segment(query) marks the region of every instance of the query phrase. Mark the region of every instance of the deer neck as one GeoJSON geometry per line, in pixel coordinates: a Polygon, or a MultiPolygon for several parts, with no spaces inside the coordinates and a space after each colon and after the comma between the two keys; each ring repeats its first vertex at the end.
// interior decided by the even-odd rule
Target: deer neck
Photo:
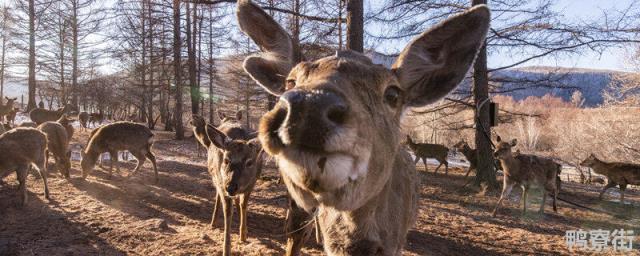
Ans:
{"type": "Polygon", "coordinates": [[[500,159],[500,161],[506,175],[512,175],[516,174],[520,172],[520,163],[514,156],[510,156],[510,157],[502,159],[500,159]]]}
{"type": "Polygon", "coordinates": [[[411,167],[412,163],[407,152],[403,151],[396,155],[393,167],[392,174],[380,192],[358,209],[351,211],[340,211],[333,208],[321,206],[319,215],[323,234],[325,251],[329,252],[329,255],[397,255],[404,245],[407,230],[412,226],[415,218],[414,214],[417,210],[418,190],[418,179],[415,169],[411,167]],[[407,211],[398,210],[403,209],[407,211]]]}

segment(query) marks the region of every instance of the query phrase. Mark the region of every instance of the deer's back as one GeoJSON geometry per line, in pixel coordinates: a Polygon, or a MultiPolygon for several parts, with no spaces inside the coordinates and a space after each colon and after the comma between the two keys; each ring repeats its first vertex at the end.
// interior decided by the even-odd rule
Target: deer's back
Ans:
{"type": "Polygon", "coordinates": [[[60,124],[56,122],[45,122],[37,128],[47,135],[47,143],[49,151],[56,155],[64,156],[68,149],[69,138],[66,129],[60,124]]]}
{"type": "Polygon", "coordinates": [[[628,163],[615,162],[613,163],[605,163],[599,166],[593,168],[595,172],[605,175],[608,179],[613,181],[618,184],[623,183],[629,184],[640,185],[640,165],[636,164],[628,163]]]}
{"type": "Polygon", "coordinates": [[[88,147],[91,150],[102,152],[109,150],[136,150],[147,146],[151,143],[150,140],[153,136],[153,133],[145,126],[140,124],[129,122],[116,122],[100,127],[91,137],[88,147]]]}
{"type": "Polygon", "coordinates": [[[442,145],[438,144],[422,143],[418,143],[414,148],[415,153],[416,155],[421,157],[436,158],[446,158],[446,157],[448,153],[448,148],[442,145]]]}
{"type": "Polygon", "coordinates": [[[532,184],[543,185],[555,180],[558,170],[558,164],[548,158],[541,157],[534,155],[521,154],[515,157],[516,160],[519,164],[519,168],[507,168],[506,173],[510,179],[514,180],[522,184],[532,184]]]}
{"type": "Polygon", "coordinates": [[[45,134],[33,128],[17,128],[0,135],[0,168],[15,168],[16,164],[32,163],[41,158],[46,148],[47,138],[45,134]]]}
{"type": "Polygon", "coordinates": [[[40,124],[49,121],[55,121],[59,119],[62,114],[62,112],[54,111],[38,108],[32,110],[29,114],[30,117],[32,121],[38,124],[40,124]]]}

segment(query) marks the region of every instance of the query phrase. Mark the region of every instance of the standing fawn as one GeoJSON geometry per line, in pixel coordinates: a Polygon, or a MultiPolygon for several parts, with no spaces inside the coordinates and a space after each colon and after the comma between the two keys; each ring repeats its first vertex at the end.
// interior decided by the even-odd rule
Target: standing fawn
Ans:
{"type": "Polygon", "coordinates": [[[558,175],[560,174],[561,166],[550,159],[533,155],[521,154],[514,155],[511,150],[517,143],[516,138],[509,143],[502,141],[498,135],[497,140],[498,144],[494,153],[494,157],[500,160],[504,174],[503,187],[501,195],[491,216],[495,217],[500,206],[503,200],[508,197],[511,191],[515,185],[519,185],[523,188],[522,199],[523,209],[522,214],[525,215],[527,208],[527,197],[530,186],[539,187],[543,193],[539,213],[543,215],[546,198],[549,191],[553,196],[553,210],[557,213],[557,196],[559,192],[559,180],[558,175]]]}
{"type": "Polygon", "coordinates": [[[11,98],[5,97],[5,98],[7,101],[7,103],[3,105],[3,104],[0,103],[0,122],[4,121],[5,116],[10,114],[13,110],[14,112],[14,102],[18,99],[16,98],[11,98]]]}
{"type": "Polygon", "coordinates": [[[70,138],[68,134],[63,125],[57,122],[46,122],[38,126],[38,129],[47,135],[47,145],[48,151],[44,161],[48,161],[48,156],[50,152],[55,159],[56,167],[65,178],[70,178],[71,160],[70,162],[71,153],[69,150],[69,144],[70,138]]]}
{"type": "Polygon", "coordinates": [[[465,175],[466,179],[472,170],[476,170],[477,166],[477,149],[475,149],[471,148],[465,140],[461,140],[461,141],[457,143],[452,147],[463,154],[469,163],[469,167],[465,175]]]}
{"type": "Polygon", "coordinates": [[[88,121],[90,125],[91,125],[95,128],[96,127],[96,123],[98,123],[98,125],[101,125],[104,120],[104,114],[100,113],[91,113],[90,112],[88,121]]]}
{"type": "Polygon", "coordinates": [[[15,120],[17,113],[19,110],[19,108],[14,108],[6,114],[6,123],[8,124],[15,125],[15,120]]]}
{"type": "Polygon", "coordinates": [[[32,165],[36,166],[43,180],[44,188],[45,198],[50,199],[47,181],[47,174],[45,157],[47,148],[47,136],[39,130],[31,128],[17,128],[0,135],[0,180],[7,176],[13,171],[17,172],[17,177],[20,184],[19,191],[20,189],[21,205],[25,205],[27,200],[26,179],[32,165]]]}
{"type": "Polygon", "coordinates": [[[610,162],[605,162],[597,158],[594,154],[590,154],[585,160],[580,163],[581,166],[592,168],[597,173],[606,176],[608,181],[604,188],[599,195],[599,199],[602,200],[604,193],[610,188],[617,186],[619,186],[621,192],[620,195],[620,202],[624,203],[624,196],[627,185],[640,185],[640,165],[636,164],[615,162],[609,163],[610,162]]]}
{"type": "Polygon", "coordinates": [[[83,111],[79,113],[78,118],[80,122],[82,131],[83,130],[86,130],[88,127],[89,113],[83,111]]]}
{"type": "Polygon", "coordinates": [[[268,92],[279,97],[279,101],[273,109],[261,118],[259,138],[266,152],[277,159],[280,171],[287,189],[295,204],[290,211],[288,226],[287,248],[295,248],[288,243],[302,240],[296,238],[315,214],[318,218],[325,252],[329,255],[401,255],[408,231],[415,222],[419,194],[417,173],[408,153],[402,147],[403,137],[400,124],[406,110],[411,107],[421,107],[439,100],[455,88],[465,76],[484,40],[490,20],[489,10],[485,5],[476,6],[437,25],[416,38],[403,50],[391,70],[381,65],[374,65],[368,57],[353,51],[340,51],[336,55],[306,62],[294,40],[261,8],[247,0],[239,0],[237,6],[237,19],[242,30],[259,46],[263,53],[245,58],[244,70],[268,92]]]}
{"type": "Polygon", "coordinates": [[[439,166],[434,170],[434,173],[437,173],[438,169],[443,165],[445,165],[445,175],[448,175],[448,163],[447,158],[449,150],[448,148],[444,146],[439,144],[421,143],[414,143],[410,137],[411,136],[407,136],[407,143],[409,147],[414,153],[416,157],[414,164],[416,164],[421,158],[425,167],[425,171],[428,171],[428,168],[426,158],[434,158],[439,162],[439,166]]]}
{"type": "Polygon", "coordinates": [[[224,216],[224,240],[223,255],[230,255],[230,229],[233,212],[232,206],[234,202],[240,215],[240,242],[245,242],[247,238],[247,208],[250,195],[262,170],[261,149],[260,142],[255,138],[251,138],[253,134],[234,119],[225,119],[217,128],[205,122],[204,118],[194,115],[191,122],[194,134],[199,142],[208,149],[208,170],[212,177],[213,184],[216,189],[216,195],[212,217],[211,226],[214,226],[218,210],[221,205],[224,216]]]}
{"type": "Polygon", "coordinates": [[[82,165],[82,175],[83,179],[87,177],[88,173],[92,171],[100,155],[106,152],[110,154],[110,160],[109,177],[112,177],[113,168],[114,162],[119,173],[118,158],[118,151],[128,150],[138,161],[134,171],[127,177],[131,177],[139,171],[147,158],[152,162],[154,173],[154,182],[158,183],[158,174],[155,156],[151,150],[153,134],[150,129],[143,125],[129,122],[115,122],[101,127],[91,136],[86,148],[81,152],[82,156],[81,167],[82,165]]]}

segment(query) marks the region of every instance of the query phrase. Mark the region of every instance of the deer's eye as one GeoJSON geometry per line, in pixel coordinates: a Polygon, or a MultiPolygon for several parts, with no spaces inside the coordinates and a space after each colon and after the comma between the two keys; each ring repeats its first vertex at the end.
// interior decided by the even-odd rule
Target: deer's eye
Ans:
{"type": "Polygon", "coordinates": [[[245,162],[245,164],[248,168],[249,167],[253,166],[254,163],[253,160],[249,159],[245,162]]]}
{"type": "Polygon", "coordinates": [[[230,161],[228,160],[230,159],[226,158],[224,160],[224,164],[228,165],[230,161]]]}
{"type": "Polygon", "coordinates": [[[289,79],[286,81],[286,85],[285,90],[289,90],[294,88],[296,85],[296,81],[293,79],[289,79]]]}
{"type": "Polygon", "coordinates": [[[390,106],[395,108],[398,105],[401,92],[400,88],[396,86],[390,86],[385,90],[384,95],[384,99],[386,103],[390,106]]]}

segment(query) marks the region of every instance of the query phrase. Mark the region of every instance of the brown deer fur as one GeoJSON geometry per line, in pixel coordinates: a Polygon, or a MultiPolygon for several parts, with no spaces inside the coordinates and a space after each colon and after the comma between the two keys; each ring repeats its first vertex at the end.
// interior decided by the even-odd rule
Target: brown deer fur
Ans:
{"type": "Polygon", "coordinates": [[[248,0],[239,0],[237,6],[237,16],[240,27],[262,50],[262,54],[245,58],[244,70],[265,89],[281,99],[276,106],[261,119],[259,137],[266,152],[276,158],[289,193],[297,205],[307,213],[310,221],[313,212],[317,213],[325,251],[329,255],[400,255],[409,229],[414,224],[418,199],[418,177],[409,155],[402,147],[403,136],[400,127],[401,119],[408,107],[421,107],[440,99],[457,86],[464,77],[484,40],[491,15],[486,6],[478,6],[448,19],[414,39],[401,54],[391,70],[379,65],[375,65],[364,55],[351,51],[345,51],[314,61],[296,63],[304,59],[289,35],[269,15],[248,0]]]}
{"type": "Polygon", "coordinates": [[[544,207],[548,191],[553,195],[553,210],[557,213],[557,196],[559,192],[558,176],[560,172],[561,166],[550,159],[533,155],[521,154],[513,155],[512,148],[518,143],[515,139],[510,142],[503,142],[500,137],[497,137],[498,144],[494,153],[494,157],[500,160],[504,174],[502,193],[493,212],[493,217],[495,217],[500,206],[503,200],[508,197],[511,191],[515,185],[519,185],[523,188],[522,199],[523,209],[522,214],[526,214],[527,206],[526,202],[529,189],[532,186],[540,187],[543,193],[542,200],[539,212],[544,214],[544,207]]]}
{"type": "Polygon", "coordinates": [[[19,110],[19,108],[13,108],[13,110],[9,111],[10,112],[6,114],[6,123],[15,124],[15,120],[17,113],[19,110]]]}
{"type": "Polygon", "coordinates": [[[55,122],[46,122],[38,126],[38,129],[47,135],[47,144],[48,152],[46,158],[48,163],[48,153],[52,154],[54,158],[56,163],[56,167],[65,178],[70,178],[69,172],[71,168],[69,145],[70,139],[67,132],[62,124],[55,122]]]}
{"type": "Polygon", "coordinates": [[[591,168],[597,173],[606,176],[608,181],[604,188],[599,195],[600,200],[602,200],[604,193],[610,188],[617,186],[621,189],[620,197],[620,203],[624,202],[624,196],[627,185],[640,185],[640,165],[631,163],[607,162],[598,159],[595,155],[591,154],[579,165],[591,168]]]}
{"type": "Polygon", "coordinates": [[[439,162],[439,166],[434,170],[434,173],[437,173],[438,169],[443,165],[445,165],[445,174],[448,175],[448,163],[447,158],[449,150],[448,148],[444,146],[439,144],[421,143],[414,143],[410,137],[411,136],[407,136],[407,144],[414,153],[416,157],[414,164],[416,164],[421,158],[425,167],[425,171],[428,171],[428,168],[426,158],[434,158],[439,162]]]}
{"type": "Polygon", "coordinates": [[[11,98],[5,97],[5,98],[7,101],[7,103],[3,105],[4,104],[0,104],[0,121],[4,121],[4,117],[9,114],[10,114],[10,112],[14,111],[14,102],[18,99],[16,98],[11,98]]]}
{"type": "Polygon", "coordinates": [[[465,179],[470,174],[471,170],[475,170],[477,167],[477,149],[474,149],[470,147],[466,141],[462,140],[461,141],[457,143],[452,147],[463,154],[469,163],[469,167],[465,175],[465,179]]]}
{"type": "Polygon", "coordinates": [[[103,153],[108,152],[111,157],[111,163],[109,175],[112,176],[114,162],[119,171],[119,166],[117,166],[118,158],[118,151],[128,150],[138,161],[134,171],[128,176],[130,177],[139,171],[147,158],[152,162],[155,177],[154,181],[158,183],[158,174],[155,156],[151,150],[153,134],[150,129],[143,125],[129,122],[115,122],[101,127],[91,137],[86,147],[82,153],[83,157],[81,162],[83,178],[86,178],[89,172],[93,169],[98,158],[103,153]]]}
{"type": "Polygon", "coordinates": [[[81,126],[81,130],[82,129],[86,130],[88,127],[89,114],[87,112],[83,111],[79,113],[78,118],[80,122],[81,126]]]}
{"type": "Polygon", "coordinates": [[[58,110],[53,111],[40,108],[33,109],[29,114],[30,118],[34,122],[38,125],[48,121],[55,121],[59,119],[62,115],[66,113],[71,109],[71,105],[67,105],[63,108],[59,108],[58,110]]]}
{"type": "Polygon", "coordinates": [[[9,175],[12,171],[16,171],[20,187],[19,186],[21,201],[21,205],[25,205],[27,200],[26,179],[32,164],[36,166],[43,180],[45,195],[46,199],[50,199],[47,178],[46,163],[45,159],[47,147],[47,138],[45,134],[38,130],[33,128],[17,128],[0,135],[0,179],[9,175]]]}
{"type": "Polygon", "coordinates": [[[240,217],[240,240],[245,243],[247,236],[247,212],[248,200],[262,169],[261,149],[259,141],[251,137],[253,133],[245,128],[235,119],[225,119],[217,128],[207,123],[202,117],[194,115],[191,122],[194,134],[199,142],[208,149],[208,169],[212,177],[213,184],[216,189],[216,195],[212,217],[211,226],[214,226],[218,210],[221,205],[224,216],[224,240],[223,255],[230,255],[230,227],[233,214],[232,203],[236,204],[240,217]]]}
{"type": "Polygon", "coordinates": [[[63,114],[56,122],[62,125],[67,133],[69,141],[73,137],[75,129],[73,128],[72,123],[76,120],[70,119],[68,118],[66,114],[63,114]]]}

